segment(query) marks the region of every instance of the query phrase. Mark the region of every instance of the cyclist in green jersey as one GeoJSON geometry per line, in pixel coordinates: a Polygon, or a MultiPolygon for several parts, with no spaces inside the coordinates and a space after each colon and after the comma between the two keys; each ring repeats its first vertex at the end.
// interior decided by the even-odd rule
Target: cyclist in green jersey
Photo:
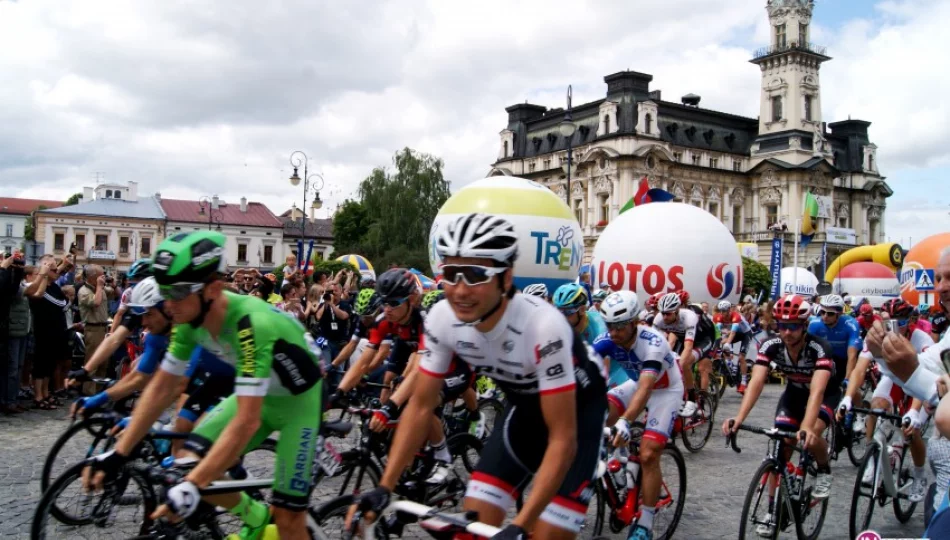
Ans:
{"type": "MultiPolygon", "coordinates": [[[[112,451],[99,455],[92,463],[94,486],[113,478],[157,418],[180,394],[186,382],[184,374],[192,352],[199,344],[236,368],[235,393],[208,412],[184,445],[191,456],[202,459],[179,483],[167,491],[167,503],[155,513],[175,519],[187,518],[199,507],[199,489],[224,476],[243,454],[255,448],[274,431],[279,431],[272,502],[273,518],[282,540],[306,539],[306,513],[311,485],[311,470],[320,429],[322,380],[314,341],[297,319],[257,298],[230,293],[221,279],[226,269],[224,236],[218,232],[205,231],[178,234],[163,241],[156,252],[153,268],[174,326],[168,352],[153,383],[148,386],[133,413],[131,423],[112,451]]],[[[241,517],[245,524],[237,539],[260,539],[271,517],[267,507],[242,493],[207,497],[207,501],[241,517]]]]}

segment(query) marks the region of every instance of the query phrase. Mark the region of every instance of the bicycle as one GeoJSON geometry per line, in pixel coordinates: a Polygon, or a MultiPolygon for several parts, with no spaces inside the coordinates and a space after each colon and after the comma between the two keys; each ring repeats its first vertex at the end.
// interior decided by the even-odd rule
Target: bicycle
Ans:
{"type": "MultiPolygon", "coordinates": [[[[800,445],[793,446],[792,450],[800,455],[797,465],[783,459],[787,439],[798,440],[799,434],[772,428],[765,428],[740,424],[737,429],[767,436],[771,439],[766,457],[757,470],[749,487],[744,501],[738,538],[770,537],[774,539],[794,521],[798,540],[815,540],[819,534],[827,513],[828,499],[813,499],[812,494],[814,487],[812,482],[817,472],[814,466],[814,458],[800,445]],[[758,512],[764,501],[765,518],[759,517],[758,512]],[[750,524],[761,530],[751,530],[750,524]],[[816,518],[808,526],[809,518],[816,518]],[[778,486],[772,483],[776,478],[778,486]],[[767,500],[774,495],[774,501],[767,500]]],[[[737,432],[727,436],[727,444],[737,453],[742,453],[737,444],[737,432]]]]}
{"type": "Polygon", "coordinates": [[[912,516],[917,504],[909,501],[906,492],[914,483],[911,466],[905,466],[908,447],[902,440],[900,446],[891,443],[896,433],[896,427],[902,425],[903,417],[880,409],[852,408],[853,411],[876,417],[887,422],[878,421],[872,440],[858,470],[853,491],[849,517],[849,533],[853,537],[869,528],[875,502],[883,508],[888,502],[892,502],[895,517],[902,523],[906,523],[912,516]],[[869,468],[872,479],[869,485],[863,481],[869,468]],[[866,506],[863,513],[859,511],[862,499],[867,499],[866,506]],[[884,424],[891,424],[894,428],[887,430],[884,424]]]}
{"type": "MultiPolygon", "coordinates": [[[[469,538],[473,540],[488,539],[500,532],[500,528],[485,524],[477,521],[477,513],[472,512],[454,513],[444,513],[433,507],[408,500],[398,500],[390,503],[373,526],[363,527],[362,540],[375,540],[381,538],[401,537],[405,526],[418,522],[421,528],[436,539],[469,538]]],[[[363,520],[364,510],[358,507],[350,523],[344,523],[341,537],[345,540],[350,540],[355,537],[363,520]]],[[[345,497],[333,502],[338,513],[345,514],[349,507],[355,502],[353,497],[345,497]]]]}
{"type": "Polygon", "coordinates": [[[725,360],[721,349],[716,349],[710,355],[713,364],[713,368],[710,379],[709,393],[716,396],[716,406],[721,400],[727,387],[738,387],[740,380],[740,376],[738,372],[738,366],[733,367],[725,360]]]}
{"type": "Polygon", "coordinates": [[[707,443],[711,435],[714,426],[715,406],[716,401],[712,394],[698,389],[697,411],[691,417],[687,418],[677,415],[674,422],[672,438],[680,437],[686,449],[693,453],[699,452],[707,443]]]}

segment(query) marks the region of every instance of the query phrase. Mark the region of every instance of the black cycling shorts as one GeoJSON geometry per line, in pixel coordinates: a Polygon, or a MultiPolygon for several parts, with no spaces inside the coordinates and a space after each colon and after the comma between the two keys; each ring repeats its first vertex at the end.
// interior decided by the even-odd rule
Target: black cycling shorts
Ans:
{"type": "Polygon", "coordinates": [[[178,415],[194,423],[207,411],[229,396],[234,393],[234,375],[227,375],[215,374],[205,371],[197,371],[189,382],[187,392],[189,396],[178,415]]]}
{"type": "Polygon", "coordinates": [[[734,343],[739,343],[739,355],[745,355],[748,349],[750,343],[752,339],[752,335],[749,333],[737,333],[734,339],[734,343]]]}
{"type": "MultiPolygon", "coordinates": [[[[791,386],[787,386],[777,404],[775,415],[775,427],[789,431],[798,431],[805,414],[810,393],[808,389],[791,386]]],[[[829,380],[819,412],[819,418],[828,426],[832,426],[835,416],[835,411],[841,399],[841,386],[829,380]]]]}
{"type": "MultiPolygon", "coordinates": [[[[507,510],[532,479],[544,456],[548,434],[545,423],[538,405],[509,405],[505,410],[502,426],[496,425],[485,445],[465,495],[507,510]]],[[[542,513],[541,520],[562,529],[579,532],[585,521],[587,508],[594,490],[594,476],[600,456],[607,406],[606,394],[602,392],[598,398],[588,399],[579,407],[577,415],[577,454],[555,496],[542,513]]]]}

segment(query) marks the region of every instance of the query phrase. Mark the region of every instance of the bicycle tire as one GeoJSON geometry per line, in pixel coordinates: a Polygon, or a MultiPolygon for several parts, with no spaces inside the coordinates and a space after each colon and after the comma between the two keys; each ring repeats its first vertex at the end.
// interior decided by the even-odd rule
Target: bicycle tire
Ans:
{"type": "Polygon", "coordinates": [[[505,405],[499,400],[495,398],[483,398],[478,401],[477,409],[481,413],[485,409],[491,409],[493,414],[490,422],[488,419],[488,415],[486,414],[485,428],[482,440],[487,440],[494,428],[494,425],[497,420],[504,417],[505,405]]]}
{"type": "MultiPolygon", "coordinates": [[[[706,417],[706,423],[697,425],[694,422],[688,430],[686,425],[687,419],[682,419],[683,426],[679,434],[684,446],[690,453],[696,453],[703,449],[707,443],[711,435],[714,426],[715,410],[711,396],[707,393],[700,401],[700,406],[696,414],[701,414],[706,417]],[[686,435],[689,432],[702,435],[698,440],[692,440],[686,435]],[[704,428],[705,434],[701,433],[704,428]]],[[[695,415],[691,421],[696,422],[695,415]]]]}
{"type": "MultiPolygon", "coordinates": [[[[54,477],[54,469],[58,457],[68,442],[82,432],[87,432],[93,436],[94,444],[89,448],[96,448],[104,440],[108,441],[105,448],[108,448],[111,437],[107,432],[115,423],[114,419],[101,416],[92,416],[73,424],[57,438],[47,454],[42,468],[40,482],[42,494],[46,492],[54,482],[60,476],[74,464],[68,465],[54,477]]],[[[52,510],[54,516],[60,521],[66,524],[82,524],[84,517],[72,515],[55,505],[52,510]]],[[[76,461],[78,462],[94,455],[91,449],[84,457],[76,461]]]]}
{"type": "MultiPolygon", "coordinates": [[[[766,513],[768,496],[765,492],[768,488],[768,481],[772,474],[779,474],[776,462],[772,460],[765,460],[758,467],[746,493],[744,500],[740,521],[738,538],[741,540],[747,538],[756,538],[760,537],[753,526],[751,531],[747,531],[747,527],[751,524],[750,511],[757,492],[760,496],[758,502],[762,502],[761,494],[765,494],[766,513]],[[763,488],[761,492],[759,487],[763,488]]],[[[783,482],[779,482],[777,489],[778,495],[775,499],[776,519],[777,523],[770,538],[774,540],[778,538],[781,529],[778,525],[781,521],[782,513],[785,509],[785,488],[783,482]]]]}
{"type": "MultiPolygon", "coordinates": [[[[684,456],[678,448],[670,441],[664,449],[662,454],[671,456],[677,467],[679,479],[679,495],[674,502],[673,516],[666,530],[661,533],[657,532],[657,516],[663,517],[659,511],[654,515],[654,540],[669,540],[674,534],[682,515],[687,493],[687,474],[684,456]]],[[[670,484],[670,476],[663,473],[664,484],[670,484]]]]}
{"type": "MultiPolygon", "coordinates": [[[[57,519],[53,510],[56,506],[56,500],[73,482],[81,481],[81,475],[86,463],[77,463],[60,475],[44,493],[37,505],[30,528],[31,540],[43,540],[47,539],[46,528],[50,517],[57,519]]],[[[134,482],[142,492],[141,502],[144,507],[143,520],[138,532],[139,535],[147,535],[152,525],[151,515],[157,507],[156,499],[150,483],[131,467],[127,466],[124,473],[128,475],[129,486],[134,482]]],[[[75,526],[92,524],[94,518],[90,517],[85,519],[83,523],[63,523],[75,526]]],[[[124,497],[128,488],[128,484],[119,497],[124,497]]],[[[57,538],[60,536],[54,536],[50,538],[57,538]]]]}
{"type": "Polygon", "coordinates": [[[880,451],[880,447],[874,442],[869,449],[858,468],[853,489],[849,513],[849,538],[855,538],[862,532],[868,530],[877,501],[875,485],[865,488],[862,481],[865,469],[869,466],[876,468],[880,451]],[[861,496],[866,496],[869,502],[866,515],[861,517],[861,522],[857,524],[857,502],[861,496]],[[869,494],[862,493],[866,490],[870,490],[869,494]]]}
{"type": "MultiPolygon", "coordinates": [[[[896,496],[892,501],[895,517],[902,523],[907,523],[913,515],[918,503],[909,501],[909,499],[904,499],[896,496]],[[910,505],[905,509],[901,507],[904,502],[910,505]]],[[[894,479],[897,485],[899,492],[903,482],[909,481],[911,474],[910,466],[904,467],[907,462],[909,444],[905,444],[902,450],[898,464],[897,473],[894,479]]]]}
{"type": "Polygon", "coordinates": [[[460,457],[467,472],[470,474],[474,471],[477,464],[477,459],[473,462],[468,454],[465,450],[469,448],[475,450],[480,456],[483,446],[482,441],[473,435],[468,433],[458,433],[449,437],[446,444],[452,457],[460,457]]]}
{"type": "MultiPolygon", "coordinates": [[[[829,498],[821,499],[812,499],[811,494],[813,488],[805,490],[809,498],[805,501],[808,505],[807,512],[813,512],[816,505],[820,507],[818,521],[811,533],[806,533],[804,529],[804,524],[805,518],[802,513],[806,510],[802,502],[793,502],[793,504],[798,505],[796,512],[798,516],[795,520],[796,524],[796,535],[799,540],[816,540],[819,536],[827,515],[827,511],[829,502],[829,498]]],[[[813,478],[816,478],[817,470],[809,470],[805,478],[805,482],[811,482],[813,478]]]]}
{"type": "MultiPolygon", "coordinates": [[[[309,512],[311,517],[320,528],[324,529],[328,520],[341,516],[345,516],[348,509],[352,503],[352,497],[345,495],[330,500],[314,509],[310,507],[309,512]]],[[[385,539],[391,538],[384,527],[383,520],[377,520],[375,526],[376,538],[385,539]]],[[[340,536],[345,538],[348,536],[344,534],[340,536]]],[[[331,538],[328,534],[326,538],[331,538]]]]}

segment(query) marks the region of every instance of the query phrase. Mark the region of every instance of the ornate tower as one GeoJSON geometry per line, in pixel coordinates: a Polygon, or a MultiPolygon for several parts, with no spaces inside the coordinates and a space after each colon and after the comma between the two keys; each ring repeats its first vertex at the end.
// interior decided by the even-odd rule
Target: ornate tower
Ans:
{"type": "Polygon", "coordinates": [[[758,65],[762,72],[760,103],[759,134],[752,148],[752,160],[757,161],[773,157],[796,165],[815,157],[830,157],[830,149],[825,138],[822,125],[819,72],[821,64],[830,59],[823,48],[808,41],[814,0],[768,0],[766,8],[769,16],[771,41],[770,46],[757,50],[751,63],[758,65]]]}

